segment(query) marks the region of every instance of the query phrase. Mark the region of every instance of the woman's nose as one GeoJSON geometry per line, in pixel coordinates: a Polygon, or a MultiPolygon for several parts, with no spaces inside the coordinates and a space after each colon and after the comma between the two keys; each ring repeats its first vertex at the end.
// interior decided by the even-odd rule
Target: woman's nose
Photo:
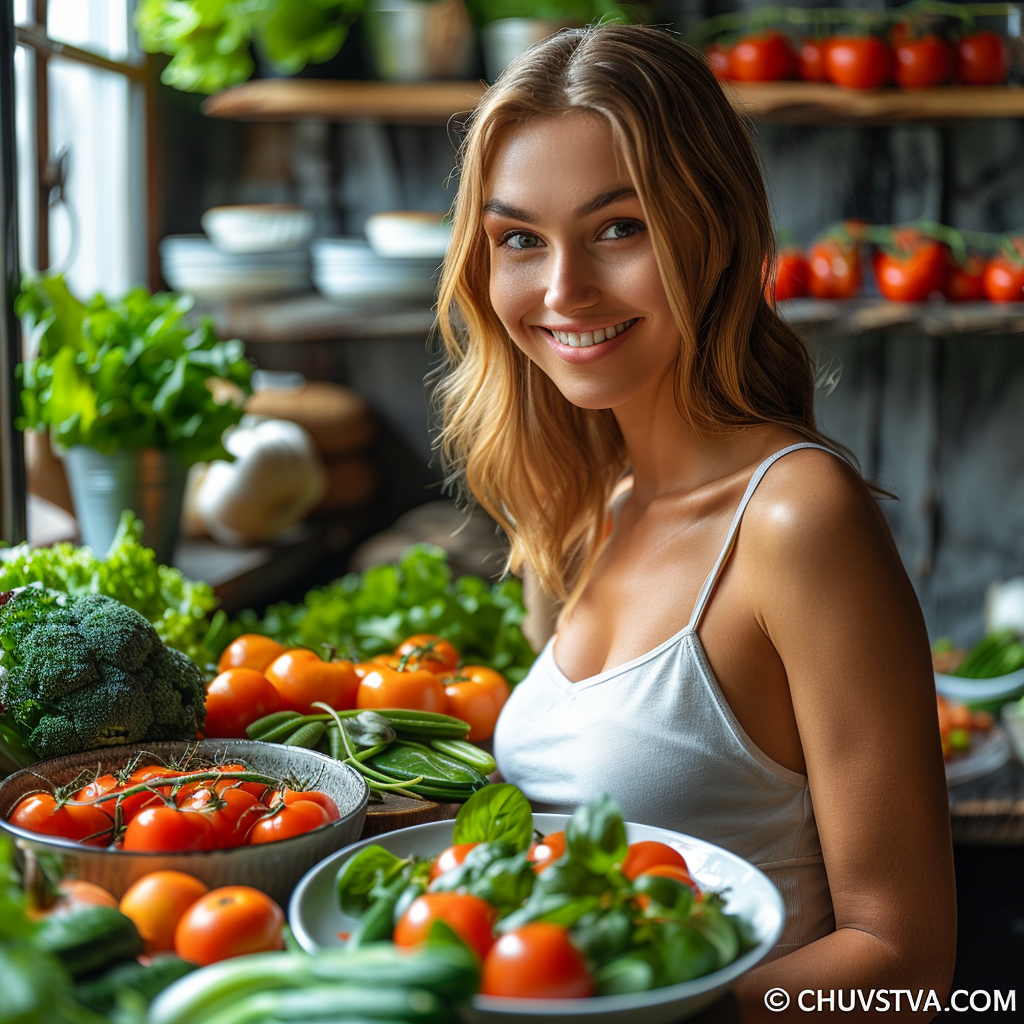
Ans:
{"type": "Polygon", "coordinates": [[[545,305],[551,310],[564,316],[568,316],[578,309],[589,307],[600,301],[601,291],[594,268],[584,254],[563,251],[548,262],[549,274],[545,290],[545,305]]]}

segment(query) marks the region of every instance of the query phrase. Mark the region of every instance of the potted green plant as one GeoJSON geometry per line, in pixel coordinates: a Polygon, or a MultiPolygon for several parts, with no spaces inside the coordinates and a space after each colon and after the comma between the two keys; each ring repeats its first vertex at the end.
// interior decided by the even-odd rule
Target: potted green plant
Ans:
{"type": "Polygon", "coordinates": [[[362,12],[366,0],[140,0],[133,20],[142,48],[149,53],[163,53],[173,57],[161,74],[162,82],[182,91],[212,93],[247,80],[254,71],[253,47],[278,73],[293,75],[309,64],[325,63],[339,52],[351,25],[362,12]]]}
{"type": "Polygon", "coordinates": [[[27,280],[16,302],[16,310],[29,324],[28,359],[18,367],[23,414],[17,427],[47,430],[55,446],[62,451],[83,541],[102,556],[113,539],[123,509],[130,508],[145,522],[144,543],[155,549],[160,562],[170,562],[176,540],[187,471],[192,463],[231,458],[222,442],[223,433],[242,418],[241,399],[250,392],[251,367],[240,340],[220,341],[207,318],[197,329],[184,317],[193,302],[186,296],[135,289],[115,302],[98,293],[86,305],[72,295],[60,275],[27,280]],[[216,395],[210,383],[222,382],[216,395]]]}
{"type": "Polygon", "coordinates": [[[598,20],[641,21],[637,9],[611,0],[466,0],[471,16],[480,27],[486,73],[489,80],[495,80],[508,63],[535,43],[566,26],[583,25],[598,20]]]}

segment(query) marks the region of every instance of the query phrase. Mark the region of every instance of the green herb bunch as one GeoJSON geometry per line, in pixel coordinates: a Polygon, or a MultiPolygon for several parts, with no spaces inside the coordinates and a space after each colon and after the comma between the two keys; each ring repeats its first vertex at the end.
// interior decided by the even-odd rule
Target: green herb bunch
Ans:
{"type": "Polygon", "coordinates": [[[529,18],[553,22],[574,22],[585,24],[594,21],[613,21],[632,22],[643,20],[642,13],[635,7],[610,0],[467,0],[467,5],[474,23],[483,24],[507,18],[529,18]]]}
{"type": "Polygon", "coordinates": [[[174,453],[184,465],[215,459],[232,460],[221,440],[225,430],[239,421],[243,411],[239,403],[217,400],[207,383],[213,378],[229,382],[244,394],[250,393],[252,367],[239,340],[219,341],[208,318],[196,329],[185,319],[192,299],[173,293],[150,294],[143,288],[134,289],[117,302],[98,294],[85,305],[70,293],[61,275],[26,281],[16,303],[17,313],[33,322],[30,350],[39,353],[17,368],[24,387],[21,393],[23,415],[18,422],[19,428],[50,429],[54,441],[63,448],[83,443],[107,455],[125,449],[156,448],[174,453]]]}
{"type": "Polygon", "coordinates": [[[165,53],[173,58],[160,76],[164,83],[182,91],[212,93],[247,80],[254,71],[251,43],[280,72],[293,75],[308,63],[323,63],[338,54],[352,22],[361,13],[366,0],[141,0],[136,10],[134,22],[142,48],[151,53],[165,53]]]}

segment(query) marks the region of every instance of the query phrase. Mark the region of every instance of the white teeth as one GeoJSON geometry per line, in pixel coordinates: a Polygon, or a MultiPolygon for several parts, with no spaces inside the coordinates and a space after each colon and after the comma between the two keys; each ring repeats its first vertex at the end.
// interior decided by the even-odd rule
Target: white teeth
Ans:
{"type": "Polygon", "coordinates": [[[555,331],[551,332],[560,343],[572,347],[589,347],[602,342],[620,334],[635,323],[637,319],[632,319],[611,327],[581,334],[570,333],[555,331]]]}

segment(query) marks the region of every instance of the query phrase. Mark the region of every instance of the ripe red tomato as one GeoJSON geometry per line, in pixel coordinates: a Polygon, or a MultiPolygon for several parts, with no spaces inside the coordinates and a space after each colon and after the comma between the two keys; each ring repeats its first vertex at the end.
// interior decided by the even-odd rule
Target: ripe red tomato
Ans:
{"type": "Polygon", "coordinates": [[[394,650],[394,655],[400,659],[406,658],[404,668],[409,670],[424,669],[439,674],[455,671],[460,661],[460,652],[447,640],[434,634],[419,634],[408,638],[394,650]]]}
{"type": "Polygon", "coordinates": [[[593,994],[594,985],[583,956],[572,943],[565,927],[545,922],[534,922],[502,935],[484,959],[480,991],[482,995],[527,998],[587,998],[593,994]]]}
{"type": "MultiPolygon", "coordinates": [[[[328,794],[318,791],[297,791],[290,789],[285,789],[283,797],[285,805],[290,805],[300,801],[317,803],[326,811],[330,820],[335,821],[340,819],[340,812],[334,800],[328,794]]],[[[268,806],[273,808],[282,801],[282,793],[278,790],[273,793],[268,802],[268,806]]]]}
{"type": "Polygon", "coordinates": [[[207,688],[205,734],[208,738],[246,738],[246,727],[266,715],[282,710],[281,699],[277,690],[262,672],[249,668],[230,668],[217,675],[207,688]]]}
{"type": "Polygon", "coordinates": [[[1011,260],[1004,254],[1000,253],[989,260],[984,271],[983,280],[985,295],[991,302],[1015,302],[1024,301],[1024,253],[1017,260],[1011,260]]]}
{"type": "Polygon", "coordinates": [[[110,842],[113,823],[111,817],[95,805],[84,805],[69,801],[59,805],[52,794],[40,792],[28,795],[20,800],[9,817],[10,824],[37,833],[105,847],[110,842]]]}
{"type": "Polygon", "coordinates": [[[547,835],[541,843],[531,845],[528,854],[528,859],[533,861],[534,871],[539,874],[564,855],[566,848],[565,832],[559,831],[547,835]]]}
{"type": "Polygon", "coordinates": [[[807,38],[802,41],[798,56],[798,72],[799,78],[806,81],[823,82],[829,81],[825,58],[827,40],[807,38]]]}
{"type": "Polygon", "coordinates": [[[713,72],[718,79],[724,81],[732,80],[731,59],[730,60],[731,50],[717,43],[714,43],[707,47],[705,54],[713,72]]]}
{"type": "Polygon", "coordinates": [[[844,87],[857,89],[876,88],[887,83],[892,77],[894,61],[892,49],[882,40],[874,36],[857,37],[853,36],[836,36],[829,39],[825,55],[826,67],[829,79],[833,82],[844,87]]]}
{"type": "Polygon", "coordinates": [[[230,886],[212,890],[192,903],[178,921],[174,934],[174,950],[182,959],[202,966],[235,956],[283,948],[282,931],[285,916],[277,903],[260,891],[246,886],[230,886]]]}
{"type": "Polygon", "coordinates": [[[670,878],[689,886],[697,896],[700,892],[699,888],[690,875],[687,867],[669,863],[670,864],[654,864],[644,870],[640,874],[670,878]]]}
{"type": "Polygon", "coordinates": [[[873,264],[879,289],[883,296],[891,301],[912,302],[924,301],[932,292],[941,290],[947,274],[947,256],[945,247],[935,240],[910,232],[897,232],[896,247],[887,251],[879,250],[874,254],[873,264]]]}
{"type": "Polygon", "coordinates": [[[250,831],[248,842],[253,845],[281,840],[304,834],[331,822],[328,811],[318,803],[308,800],[298,800],[290,804],[286,802],[283,808],[257,822],[250,831]]]}
{"type": "Polygon", "coordinates": [[[984,258],[976,254],[970,254],[964,266],[952,265],[943,288],[943,292],[947,300],[956,302],[967,301],[979,301],[985,298],[984,276],[985,264],[984,258]]]}
{"type": "Polygon", "coordinates": [[[208,819],[215,835],[215,847],[221,849],[234,848],[245,844],[252,829],[267,812],[267,807],[249,792],[219,782],[214,789],[204,788],[196,790],[179,804],[183,809],[203,813],[208,819]]]}
{"type": "Polygon", "coordinates": [[[633,880],[641,874],[647,872],[655,866],[672,865],[689,872],[684,857],[671,846],[657,841],[640,841],[629,845],[622,866],[622,872],[629,880],[633,880]]]}
{"type": "Polygon", "coordinates": [[[862,280],[859,249],[856,245],[832,238],[825,238],[814,244],[810,249],[808,261],[809,270],[808,289],[813,297],[825,299],[853,298],[858,293],[862,280]]]}
{"type": "Polygon", "coordinates": [[[470,729],[467,738],[471,743],[489,739],[493,734],[498,717],[511,692],[508,685],[501,673],[485,666],[465,666],[455,672],[441,676],[447,701],[447,713],[469,723],[470,729]]]}
{"type": "Polygon", "coordinates": [[[225,648],[218,662],[218,672],[223,672],[230,668],[248,668],[262,673],[275,659],[287,650],[284,646],[268,637],[258,634],[243,634],[225,648]]]}
{"type": "Polygon", "coordinates": [[[158,852],[180,852],[215,849],[216,835],[212,824],[207,815],[194,811],[181,810],[176,807],[161,805],[143,809],[129,824],[124,834],[123,849],[128,850],[158,852]]]}
{"type": "Polygon", "coordinates": [[[116,810],[119,806],[122,824],[127,824],[144,807],[159,801],[161,798],[151,793],[141,792],[122,799],[118,805],[118,797],[125,788],[113,774],[106,774],[99,777],[75,794],[74,799],[80,801],[99,799],[97,806],[113,818],[116,810]]]}
{"type": "Polygon", "coordinates": [[[1008,43],[997,33],[988,29],[981,29],[959,40],[956,47],[954,76],[957,83],[965,85],[1000,85],[1006,82],[1010,66],[1010,53],[1008,43]]]}
{"type": "Polygon", "coordinates": [[[471,894],[449,893],[429,893],[417,898],[409,907],[396,926],[393,937],[394,943],[401,947],[411,947],[419,945],[428,938],[431,926],[439,919],[452,928],[482,960],[494,944],[493,927],[497,912],[493,906],[481,898],[471,894]]]}
{"type": "Polygon", "coordinates": [[[443,874],[461,865],[470,851],[480,844],[476,842],[458,844],[448,847],[440,853],[433,863],[429,877],[431,882],[443,874]]]}
{"type": "Polygon", "coordinates": [[[400,672],[383,665],[379,665],[365,675],[359,685],[356,701],[356,706],[360,709],[403,708],[440,713],[446,712],[447,704],[444,687],[437,675],[426,670],[404,671],[400,672]]]}
{"type": "Polygon", "coordinates": [[[267,667],[265,675],[280,695],[282,708],[304,714],[315,713],[317,709],[312,708],[313,702],[322,702],[337,710],[349,710],[354,707],[359,681],[351,662],[342,660],[324,662],[313,650],[298,648],[284,652],[267,667]]]}
{"type": "Polygon", "coordinates": [[[208,886],[192,876],[178,871],[166,870],[148,873],[129,885],[117,908],[134,922],[144,942],[147,955],[174,950],[174,933],[179,920],[190,906],[209,891],[208,886]]]}
{"type": "MultiPolygon", "coordinates": [[[[226,779],[213,785],[218,793],[227,788],[238,788],[251,794],[258,800],[262,802],[267,794],[269,787],[262,783],[256,782],[247,782],[234,779],[226,779]]],[[[252,770],[242,763],[228,763],[214,766],[210,771],[221,772],[245,772],[252,770]]],[[[199,783],[193,788],[205,788],[209,783],[199,783]]]]}
{"type": "Polygon", "coordinates": [[[935,86],[946,82],[953,72],[954,52],[950,44],[937,35],[931,34],[901,42],[895,49],[895,83],[902,88],[918,88],[935,86]]]}
{"type": "Polygon", "coordinates": [[[796,56],[788,39],[779,32],[769,32],[762,35],[744,37],[732,47],[729,57],[729,64],[732,77],[737,80],[747,82],[777,81],[792,78],[796,68],[796,56]]]}
{"type": "Polygon", "coordinates": [[[788,249],[781,252],[777,259],[775,280],[765,282],[765,297],[772,303],[789,299],[806,296],[808,292],[808,280],[809,270],[807,260],[799,249],[788,249]]]}

